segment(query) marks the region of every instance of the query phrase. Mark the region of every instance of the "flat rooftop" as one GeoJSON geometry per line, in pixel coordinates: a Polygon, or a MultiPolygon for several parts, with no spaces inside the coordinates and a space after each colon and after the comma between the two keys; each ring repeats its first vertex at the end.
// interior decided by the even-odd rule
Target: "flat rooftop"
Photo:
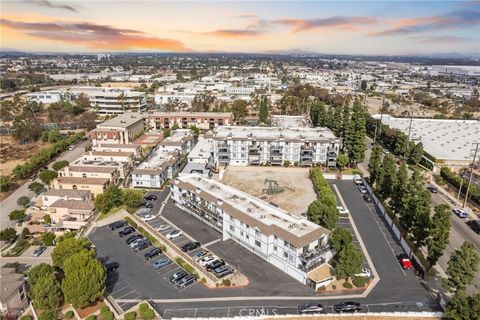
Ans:
{"type": "Polygon", "coordinates": [[[193,192],[199,194],[201,198],[208,198],[208,201],[214,202],[228,214],[242,221],[246,222],[252,227],[258,227],[266,235],[272,234],[277,235],[282,239],[287,241],[299,248],[319,239],[323,235],[329,234],[328,230],[308,220],[304,217],[292,214],[286,211],[269,204],[240,190],[196,173],[179,176],[172,182],[183,189],[189,189],[193,192]]]}
{"type": "Polygon", "coordinates": [[[212,139],[211,139],[200,137],[197,143],[192,149],[188,155],[188,158],[203,159],[208,159],[211,153],[213,153],[213,143],[212,139]]]}
{"type": "Polygon", "coordinates": [[[150,157],[140,164],[137,168],[132,171],[132,174],[156,174],[160,173],[177,160],[180,153],[176,150],[172,152],[163,152],[156,150],[150,157]]]}
{"type": "MultiPolygon", "coordinates": [[[[480,141],[480,121],[476,120],[453,120],[413,118],[412,121],[410,137],[412,141],[418,142],[422,142],[425,150],[434,157],[439,160],[444,160],[471,161],[473,157],[472,150],[472,143],[480,141]]],[[[410,118],[396,118],[389,115],[383,115],[382,119],[382,123],[399,130],[408,135],[410,123],[410,118]]],[[[380,119],[380,115],[374,115],[373,118],[380,119]]]]}
{"type": "Polygon", "coordinates": [[[333,133],[333,132],[326,128],[293,128],[271,127],[258,127],[236,126],[233,127],[229,126],[222,126],[215,129],[213,135],[214,139],[219,140],[225,140],[229,138],[235,140],[253,139],[260,140],[268,140],[272,141],[282,139],[289,141],[302,141],[306,140],[311,141],[330,141],[338,139],[333,133]]]}
{"type": "Polygon", "coordinates": [[[272,115],[271,121],[271,125],[274,127],[293,128],[306,127],[310,127],[309,123],[306,117],[307,116],[296,116],[276,115],[272,115]]]}
{"type": "Polygon", "coordinates": [[[131,113],[125,113],[117,116],[100,124],[97,125],[97,129],[103,129],[115,127],[116,128],[127,128],[132,125],[138,122],[139,121],[143,121],[143,115],[139,113],[129,112],[131,113]]]}
{"type": "Polygon", "coordinates": [[[188,140],[193,138],[192,132],[188,129],[177,129],[172,132],[171,136],[168,137],[164,139],[161,143],[163,145],[168,145],[179,144],[183,143],[188,140]]]}
{"type": "Polygon", "coordinates": [[[210,118],[220,117],[224,118],[227,117],[231,117],[233,116],[231,112],[154,112],[149,114],[149,116],[164,117],[212,117],[210,118]]]}
{"type": "Polygon", "coordinates": [[[123,166],[123,163],[116,161],[110,161],[90,160],[85,160],[82,158],[80,158],[69,164],[71,168],[75,166],[97,166],[114,167],[118,167],[123,166]]]}

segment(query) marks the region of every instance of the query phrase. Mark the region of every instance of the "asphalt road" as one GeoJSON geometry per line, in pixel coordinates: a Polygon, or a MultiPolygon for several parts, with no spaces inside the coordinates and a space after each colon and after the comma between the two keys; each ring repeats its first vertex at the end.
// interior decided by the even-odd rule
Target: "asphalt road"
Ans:
{"type": "MultiPolygon", "coordinates": [[[[26,196],[30,198],[34,197],[35,193],[29,190],[28,186],[32,181],[28,181],[20,187],[6,199],[0,203],[0,222],[2,230],[8,227],[14,227],[15,223],[11,221],[8,216],[11,211],[21,208],[17,204],[17,199],[23,196],[26,196]]],[[[53,160],[49,165],[49,169],[53,163],[57,161],[63,160],[67,160],[70,162],[78,158],[84,153],[85,149],[90,143],[89,141],[82,141],[84,142],[78,143],[75,149],[71,151],[67,151],[63,152],[60,156],[53,160]]],[[[37,178],[35,181],[42,183],[40,179],[37,178]]]]}

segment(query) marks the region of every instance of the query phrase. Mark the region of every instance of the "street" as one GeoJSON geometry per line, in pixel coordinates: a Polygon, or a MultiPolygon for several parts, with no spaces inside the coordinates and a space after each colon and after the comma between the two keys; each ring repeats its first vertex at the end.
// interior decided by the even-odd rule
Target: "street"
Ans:
{"type": "MultiPolygon", "coordinates": [[[[31,198],[35,196],[35,193],[29,190],[28,186],[32,181],[28,181],[20,187],[6,199],[0,203],[0,222],[2,230],[9,227],[14,227],[15,223],[10,220],[8,215],[11,211],[21,208],[17,205],[17,201],[20,197],[25,196],[31,198]]],[[[70,162],[76,159],[82,155],[85,151],[85,147],[91,143],[87,140],[77,144],[75,149],[70,151],[68,150],[64,152],[58,157],[48,165],[49,169],[54,162],[62,160],[66,160],[70,162]]],[[[40,179],[37,178],[35,181],[42,183],[40,179]]]]}

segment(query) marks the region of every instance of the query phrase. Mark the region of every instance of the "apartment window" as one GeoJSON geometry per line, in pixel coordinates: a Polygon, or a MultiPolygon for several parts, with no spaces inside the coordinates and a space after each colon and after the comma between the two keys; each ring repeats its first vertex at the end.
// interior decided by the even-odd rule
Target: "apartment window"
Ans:
{"type": "Polygon", "coordinates": [[[274,236],[274,240],[278,240],[278,238],[275,234],[274,236]]]}
{"type": "Polygon", "coordinates": [[[255,230],[255,236],[258,236],[256,237],[260,236],[260,232],[257,230],[255,230]]]}
{"type": "Polygon", "coordinates": [[[232,232],[235,232],[235,229],[233,225],[230,225],[229,227],[232,232]]]}
{"type": "Polygon", "coordinates": [[[247,233],[246,238],[247,239],[249,239],[249,235],[247,233]]]}
{"type": "Polygon", "coordinates": [[[289,255],[287,252],[284,252],[283,255],[285,259],[288,259],[289,255]]]}
{"type": "Polygon", "coordinates": [[[277,246],[273,246],[273,251],[276,252],[277,252],[277,246]]]}
{"type": "Polygon", "coordinates": [[[244,232],[242,230],[240,233],[241,236],[244,236],[244,232]]]}
{"type": "Polygon", "coordinates": [[[257,240],[255,240],[255,244],[257,247],[261,247],[261,242],[257,240]]]}

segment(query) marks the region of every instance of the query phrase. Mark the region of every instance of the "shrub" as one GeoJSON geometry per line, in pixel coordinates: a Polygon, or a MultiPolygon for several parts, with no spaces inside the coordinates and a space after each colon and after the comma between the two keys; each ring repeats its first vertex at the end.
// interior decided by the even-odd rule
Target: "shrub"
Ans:
{"type": "Polygon", "coordinates": [[[26,208],[29,206],[30,202],[31,199],[29,197],[24,196],[20,197],[17,201],[17,203],[18,205],[23,207],[26,208]]]}
{"type": "Polygon", "coordinates": [[[70,310],[66,312],[65,317],[66,319],[70,319],[74,317],[74,312],[71,310],[70,310]]]}
{"type": "Polygon", "coordinates": [[[95,315],[90,315],[85,319],[88,320],[96,320],[97,318],[97,316],[95,315]]]}
{"type": "Polygon", "coordinates": [[[365,286],[366,282],[364,277],[358,276],[353,279],[353,283],[356,287],[361,288],[365,286]]]}
{"type": "Polygon", "coordinates": [[[46,311],[39,316],[39,320],[56,320],[57,318],[57,312],[53,310],[50,310],[46,311]]]}
{"type": "Polygon", "coordinates": [[[325,291],[326,290],[326,286],[322,286],[318,288],[318,291],[325,291]]]}
{"type": "Polygon", "coordinates": [[[42,234],[41,237],[43,245],[48,246],[53,246],[55,242],[55,234],[52,232],[46,232],[42,234]]]}
{"type": "Polygon", "coordinates": [[[23,316],[19,319],[22,320],[33,320],[32,316],[28,315],[24,315],[26,316],[23,316]]]}
{"type": "Polygon", "coordinates": [[[297,161],[295,161],[294,164],[295,167],[298,167],[299,166],[299,162],[297,161]]]}
{"type": "Polygon", "coordinates": [[[231,285],[231,281],[228,279],[224,279],[223,278],[222,283],[224,286],[229,286],[231,285]]]}
{"type": "Polygon", "coordinates": [[[285,160],[283,164],[285,167],[291,166],[290,165],[290,161],[286,160],[285,160]]]}
{"type": "Polygon", "coordinates": [[[133,311],[126,313],[124,316],[124,320],[135,320],[136,318],[136,312],[134,311],[133,311]]]}
{"type": "Polygon", "coordinates": [[[106,306],[105,306],[101,308],[101,312],[100,313],[102,320],[112,320],[114,319],[114,315],[112,311],[106,306]]]}
{"type": "Polygon", "coordinates": [[[207,283],[206,282],[206,278],[202,277],[204,278],[201,278],[200,282],[203,284],[207,283]]]}
{"type": "Polygon", "coordinates": [[[179,265],[188,273],[198,276],[198,274],[194,268],[184,260],[182,258],[178,257],[176,259],[175,257],[175,262],[179,265]]]}
{"type": "Polygon", "coordinates": [[[53,223],[52,222],[51,217],[49,214],[45,214],[43,217],[43,219],[44,223],[49,224],[53,223]]]}
{"type": "Polygon", "coordinates": [[[343,284],[344,289],[345,288],[349,288],[347,289],[353,288],[353,285],[349,282],[345,281],[343,284]]]}
{"type": "Polygon", "coordinates": [[[327,181],[323,176],[319,168],[311,168],[310,174],[312,181],[318,194],[319,200],[324,204],[328,206],[335,207],[336,205],[336,197],[332,191],[327,181]]]}
{"type": "Polygon", "coordinates": [[[332,286],[332,290],[333,288],[335,290],[337,287],[334,283],[332,286]]]}
{"type": "Polygon", "coordinates": [[[125,217],[124,220],[128,222],[129,225],[135,228],[139,227],[138,226],[136,222],[132,219],[129,217],[125,217]]]}
{"type": "Polygon", "coordinates": [[[140,314],[143,320],[149,320],[154,318],[154,314],[153,310],[149,308],[148,304],[144,303],[142,303],[141,305],[140,303],[139,310],[140,314]]]}

